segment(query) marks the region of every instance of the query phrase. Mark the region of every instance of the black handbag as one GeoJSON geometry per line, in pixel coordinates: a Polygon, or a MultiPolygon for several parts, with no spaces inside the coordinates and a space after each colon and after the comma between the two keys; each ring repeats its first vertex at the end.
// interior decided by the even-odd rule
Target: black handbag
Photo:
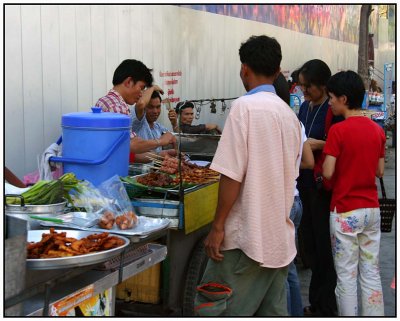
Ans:
{"type": "Polygon", "coordinates": [[[382,198],[379,198],[380,209],[381,221],[381,232],[391,232],[392,226],[393,217],[394,217],[396,210],[396,200],[394,199],[387,199],[383,180],[384,179],[380,178],[380,182],[382,195],[382,198]]]}

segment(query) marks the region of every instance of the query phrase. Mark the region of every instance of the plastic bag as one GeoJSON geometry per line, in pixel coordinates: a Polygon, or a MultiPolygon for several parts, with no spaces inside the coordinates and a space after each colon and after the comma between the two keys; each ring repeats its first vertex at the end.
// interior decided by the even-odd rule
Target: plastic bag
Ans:
{"type": "Polygon", "coordinates": [[[75,207],[81,208],[85,208],[86,212],[95,214],[99,219],[98,225],[104,229],[112,229],[115,225],[120,229],[128,229],[136,226],[138,219],[134,212],[130,200],[123,184],[120,180],[119,176],[115,175],[102,183],[96,188],[93,184],[86,180],[82,185],[80,193],[73,193],[71,196],[75,207]]]}
{"type": "MultiPolygon", "coordinates": [[[[23,178],[23,182],[26,186],[33,185],[38,181],[40,180],[40,175],[39,170],[34,170],[36,171],[26,174],[23,178]]],[[[60,178],[63,174],[63,169],[57,167],[52,173],[53,179],[57,179],[60,178]]]]}
{"type": "Polygon", "coordinates": [[[85,208],[86,212],[96,214],[101,216],[105,209],[109,209],[112,202],[112,200],[104,196],[93,184],[88,181],[82,181],[80,188],[80,192],[72,191],[70,194],[73,204],[75,208],[85,208]]]}
{"type": "Polygon", "coordinates": [[[119,229],[130,229],[137,225],[138,219],[134,212],[132,205],[125,188],[118,175],[116,175],[105,181],[98,186],[99,191],[103,196],[112,201],[108,205],[105,211],[101,220],[107,219],[107,221],[112,220],[112,216],[116,217],[115,218],[115,223],[119,229]]]}

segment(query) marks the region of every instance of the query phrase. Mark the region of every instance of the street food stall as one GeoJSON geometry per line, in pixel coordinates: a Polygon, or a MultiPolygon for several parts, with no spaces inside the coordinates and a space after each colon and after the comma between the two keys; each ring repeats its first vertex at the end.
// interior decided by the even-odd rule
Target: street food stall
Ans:
{"type": "Polygon", "coordinates": [[[111,316],[115,314],[115,293],[116,285],[164,260],[167,253],[166,245],[152,244],[153,240],[164,236],[169,223],[142,218],[134,229],[121,231],[101,232],[97,225],[91,227],[75,226],[71,223],[51,222],[62,217],[68,217],[69,213],[57,214],[36,211],[35,215],[30,215],[30,210],[23,212],[27,206],[22,206],[18,214],[15,209],[10,213],[6,207],[5,278],[5,315],[12,316],[90,316],[111,316]],[[82,253],[68,254],[81,249],[75,246],[84,241],[94,247],[92,252],[86,245],[82,253]],[[40,245],[46,246],[46,250],[40,251],[40,256],[35,256],[40,245]],[[63,228],[55,230],[54,225],[63,228]],[[56,242],[63,242],[58,247],[56,242]],[[51,256],[58,251],[57,255],[51,256]],[[47,256],[42,256],[44,252],[47,256]]]}
{"type": "MultiPolygon", "coordinates": [[[[128,193],[137,214],[155,218],[168,218],[170,222],[166,243],[168,250],[167,258],[162,264],[160,291],[160,301],[158,299],[157,310],[154,304],[143,304],[139,302],[126,301],[122,296],[116,306],[121,316],[160,315],[190,316],[194,315],[193,303],[196,288],[203,274],[208,259],[204,251],[203,242],[208,232],[215,213],[218,195],[219,178],[217,174],[208,168],[217,147],[221,135],[193,134],[176,134],[181,152],[191,158],[185,160],[177,158],[157,158],[154,154],[153,161],[153,169],[157,171],[149,175],[149,165],[142,166],[143,172],[139,171],[138,167],[133,166],[132,170],[136,175],[131,177],[125,182],[128,193]],[[157,179],[154,173],[160,173],[181,174],[182,181],[177,180],[175,186],[166,185],[166,187],[154,186],[149,181],[147,186],[140,183],[146,183],[143,178],[157,179]],[[197,172],[191,176],[190,171],[197,172]]],[[[131,290],[127,285],[127,291],[131,290]]]]}
{"type": "MultiPolygon", "coordinates": [[[[115,224],[111,229],[107,230],[87,212],[79,211],[65,200],[52,204],[24,204],[24,198],[13,195],[5,197],[6,228],[5,287],[6,292],[5,305],[6,316],[52,316],[59,315],[92,316],[111,315],[123,316],[132,315],[147,315],[144,306],[152,306],[150,315],[193,315],[193,302],[196,286],[203,273],[207,259],[203,247],[203,241],[208,231],[216,209],[218,190],[218,174],[207,167],[211,159],[219,138],[212,137],[213,148],[202,156],[199,150],[192,151],[189,145],[181,144],[181,152],[192,157],[202,157],[201,162],[181,158],[162,159],[154,157],[151,169],[147,168],[144,172],[133,176],[120,177],[138,217],[137,223],[132,228],[122,229],[115,224]],[[26,245],[45,243],[44,238],[49,237],[56,240],[60,237],[82,241],[99,237],[105,233],[119,241],[117,247],[74,256],[27,258],[26,245]],[[146,177],[167,175],[173,179],[163,186],[151,186],[152,179],[146,184],[146,177]],[[151,289],[155,294],[143,300],[143,293],[149,290],[149,284],[156,280],[151,289]],[[147,274],[147,281],[139,283],[131,279],[147,274]],[[163,166],[174,163],[175,173],[171,173],[163,166]],[[16,266],[25,268],[15,275],[16,266]],[[142,295],[133,295],[134,290],[142,295]],[[25,253],[22,257],[15,253],[25,253]]],[[[189,141],[197,139],[185,134],[189,141]]]]}

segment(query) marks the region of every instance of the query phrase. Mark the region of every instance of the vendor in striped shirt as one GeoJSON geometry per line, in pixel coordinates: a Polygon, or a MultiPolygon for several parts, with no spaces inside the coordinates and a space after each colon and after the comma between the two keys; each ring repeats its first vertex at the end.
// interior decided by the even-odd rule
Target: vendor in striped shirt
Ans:
{"type": "MultiPolygon", "coordinates": [[[[129,105],[140,104],[145,106],[146,102],[143,102],[142,96],[146,98],[146,91],[152,88],[153,77],[151,73],[152,70],[148,68],[140,61],[132,59],[125,59],[116,69],[113,76],[113,88],[109,91],[107,95],[100,98],[95,105],[102,108],[103,112],[112,112],[130,115],[129,105]]],[[[131,153],[136,153],[136,161],[143,157],[138,155],[155,149],[161,146],[168,145],[173,142],[174,137],[171,133],[167,133],[156,139],[143,139],[139,137],[132,130],[130,146],[131,153]]],[[[133,162],[134,157],[131,155],[131,162],[133,162]]]]}

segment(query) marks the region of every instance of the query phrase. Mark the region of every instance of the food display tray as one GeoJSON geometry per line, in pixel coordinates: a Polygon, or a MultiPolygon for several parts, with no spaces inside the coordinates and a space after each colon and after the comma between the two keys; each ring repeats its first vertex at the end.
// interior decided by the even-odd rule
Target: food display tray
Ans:
{"type": "MultiPolygon", "coordinates": [[[[130,198],[131,199],[139,197],[144,193],[147,192],[168,193],[176,195],[180,194],[179,193],[179,184],[173,187],[168,188],[148,186],[138,183],[137,180],[138,177],[146,175],[147,174],[143,174],[130,177],[132,180],[132,184],[124,182],[124,185],[130,198]]],[[[200,188],[209,184],[214,183],[214,180],[209,183],[203,184],[197,184],[183,183],[183,187],[184,193],[188,193],[200,188]]]]}
{"type": "Polygon", "coordinates": [[[51,222],[42,222],[40,226],[48,226],[67,227],[81,230],[85,231],[96,232],[108,232],[113,234],[117,234],[129,236],[141,236],[148,235],[152,233],[166,228],[169,226],[170,222],[167,218],[152,218],[141,216],[138,219],[138,224],[134,227],[130,229],[121,230],[115,225],[109,230],[100,228],[98,225],[91,227],[85,227],[73,225],[68,225],[68,223],[62,224],[55,223],[51,222]]]}
{"type": "Polygon", "coordinates": [[[150,216],[155,217],[168,217],[166,218],[175,217],[179,217],[179,206],[180,202],[176,201],[161,199],[140,198],[136,198],[132,201],[132,205],[135,207],[135,211],[140,215],[150,216]]]}
{"type": "MultiPolygon", "coordinates": [[[[102,251],[81,255],[66,257],[39,259],[26,259],[28,269],[37,270],[61,269],[68,268],[86,266],[107,261],[120,254],[130,242],[127,238],[119,235],[109,234],[115,236],[125,241],[124,245],[108,250],[102,251]]],[[[67,237],[73,237],[71,238],[81,239],[94,233],[91,231],[65,230],[55,230],[59,233],[62,232],[66,232],[67,237]]],[[[37,242],[41,240],[43,233],[50,233],[50,230],[32,230],[27,232],[27,242],[37,242]]]]}

